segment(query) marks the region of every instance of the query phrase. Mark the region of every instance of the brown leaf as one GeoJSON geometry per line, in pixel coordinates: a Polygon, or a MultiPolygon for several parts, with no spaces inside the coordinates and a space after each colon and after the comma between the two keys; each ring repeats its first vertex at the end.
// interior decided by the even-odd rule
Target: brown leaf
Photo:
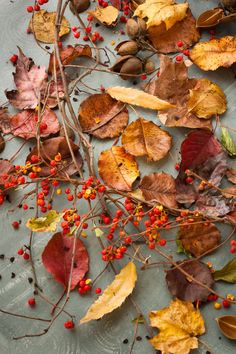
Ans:
{"type": "Polygon", "coordinates": [[[100,22],[104,25],[109,26],[115,26],[117,22],[118,18],[119,12],[114,6],[108,6],[104,8],[102,7],[98,7],[93,11],[88,11],[88,13],[92,15],[94,17],[100,22]]]}
{"type": "Polygon", "coordinates": [[[185,49],[191,46],[199,40],[200,36],[199,32],[196,27],[196,21],[192,14],[190,10],[188,10],[187,15],[182,21],[178,22],[172,27],[167,31],[164,23],[158,26],[153,26],[148,29],[148,37],[154,47],[158,52],[166,54],[169,53],[179,52],[179,49],[177,45],[178,41],[183,41],[185,49]]]}
{"type": "Polygon", "coordinates": [[[199,67],[203,70],[207,71],[210,70],[215,70],[220,67],[224,67],[229,68],[236,60],[236,37],[231,36],[227,36],[217,39],[213,39],[209,41],[199,43],[195,45],[191,52],[190,57],[193,62],[199,67]]]}
{"type": "Polygon", "coordinates": [[[221,8],[214,8],[216,9],[211,9],[204,12],[198,17],[197,22],[196,24],[198,28],[209,28],[214,27],[219,24],[224,23],[228,23],[236,20],[236,13],[232,13],[228,15],[225,15],[224,10],[221,8]]]}
{"type": "Polygon", "coordinates": [[[176,194],[175,181],[172,176],[165,173],[153,173],[143,178],[139,187],[141,190],[146,200],[151,201],[149,200],[154,200],[163,205],[170,208],[177,208],[178,206],[176,200],[176,194]]]}
{"type": "Polygon", "coordinates": [[[155,124],[142,118],[140,118],[130,124],[125,130],[122,135],[122,144],[127,152],[135,156],[147,156],[149,160],[153,161],[157,161],[161,159],[166,156],[170,149],[172,144],[172,138],[170,134],[160,128],[155,124]]]}
{"type": "Polygon", "coordinates": [[[236,196],[236,187],[232,187],[228,188],[225,188],[221,190],[222,194],[225,198],[235,198],[236,196]]]}
{"type": "Polygon", "coordinates": [[[102,139],[109,138],[113,138],[119,136],[127,125],[129,116],[124,104],[112,98],[109,94],[103,93],[105,94],[95,94],[90,96],[81,103],[79,111],[79,121],[82,128],[83,132],[88,133],[98,138],[102,139]]]}
{"type": "Polygon", "coordinates": [[[234,184],[236,184],[236,169],[231,168],[227,170],[226,174],[228,181],[229,181],[234,184]]]}
{"type": "Polygon", "coordinates": [[[5,141],[1,133],[0,134],[0,153],[2,153],[4,151],[5,147],[5,141]]]}
{"type": "MultiPolygon", "coordinates": [[[[212,223],[207,223],[206,225],[202,223],[195,224],[183,225],[180,226],[180,230],[178,234],[178,238],[181,242],[183,247],[186,251],[191,253],[194,257],[198,257],[209,252],[220,243],[220,233],[217,227],[212,223]]],[[[201,222],[201,219],[196,219],[195,222],[201,222]]]]}
{"type": "Polygon", "coordinates": [[[98,166],[99,174],[108,187],[116,189],[126,191],[131,191],[133,182],[139,177],[139,173],[138,166],[133,156],[127,153],[123,147],[117,146],[112,146],[109,150],[105,150],[100,154],[98,162],[98,166]]]}

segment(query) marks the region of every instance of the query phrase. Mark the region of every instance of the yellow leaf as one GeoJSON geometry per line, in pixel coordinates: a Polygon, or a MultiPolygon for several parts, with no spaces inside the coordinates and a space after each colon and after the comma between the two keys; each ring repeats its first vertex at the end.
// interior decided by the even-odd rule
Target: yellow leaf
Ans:
{"type": "Polygon", "coordinates": [[[121,306],[121,305],[125,300],[132,292],[134,288],[137,278],[136,265],[132,262],[127,264],[115,278],[111,284],[107,287],[103,293],[91,306],[88,310],[85,316],[80,320],[80,324],[93,320],[96,320],[101,318],[105,315],[111,312],[117,308],[121,306]]]}
{"type": "Polygon", "coordinates": [[[133,15],[142,18],[147,18],[147,28],[153,26],[157,26],[164,22],[167,30],[171,28],[175,23],[180,21],[186,17],[186,13],[188,9],[188,3],[180,4],[175,4],[175,1],[171,0],[146,0],[144,3],[138,6],[133,15]]]}
{"type": "Polygon", "coordinates": [[[171,104],[170,103],[160,99],[157,97],[149,94],[137,89],[122,87],[116,86],[118,87],[112,87],[107,89],[107,93],[113,98],[114,98],[119,101],[133,105],[136,105],[145,108],[156,110],[163,110],[167,109],[172,108],[175,106],[171,104]]]}
{"type": "Polygon", "coordinates": [[[188,354],[191,349],[198,348],[198,340],[195,336],[202,335],[205,331],[204,321],[199,310],[195,309],[192,303],[183,301],[176,299],[167,307],[158,311],[152,311],[149,315],[151,323],[151,326],[158,328],[160,332],[154,337],[150,341],[154,348],[161,351],[162,354],[188,354]]]}
{"type": "Polygon", "coordinates": [[[224,93],[218,85],[214,83],[207,79],[198,79],[196,85],[190,92],[190,97],[188,101],[188,111],[193,113],[198,116],[196,117],[208,119],[212,117],[213,115],[218,114],[222,114],[226,111],[227,107],[226,97],[224,93]]]}
{"type": "Polygon", "coordinates": [[[93,11],[89,11],[89,15],[90,14],[103,24],[108,26],[115,25],[117,21],[119,13],[118,9],[112,6],[107,6],[106,8],[98,7],[93,11]]]}
{"type": "Polygon", "coordinates": [[[46,216],[37,218],[32,218],[27,221],[26,226],[30,229],[35,232],[55,232],[57,227],[57,225],[60,221],[63,214],[62,213],[58,213],[54,210],[51,210],[46,216]]]}
{"type": "MultiPolygon", "coordinates": [[[[37,40],[44,43],[54,43],[55,37],[55,29],[56,13],[54,12],[48,12],[45,10],[41,10],[39,11],[34,13],[34,14],[31,21],[29,26],[31,30],[34,34],[37,40]]],[[[64,16],[63,17],[61,23],[60,31],[59,33],[59,37],[61,37],[70,32],[70,24],[64,16]]]]}
{"type": "Polygon", "coordinates": [[[201,42],[195,45],[191,52],[190,57],[193,62],[203,70],[207,71],[210,70],[215,70],[220,67],[230,67],[236,60],[236,37],[231,36],[227,36],[219,39],[215,39],[205,42],[201,42]]]}

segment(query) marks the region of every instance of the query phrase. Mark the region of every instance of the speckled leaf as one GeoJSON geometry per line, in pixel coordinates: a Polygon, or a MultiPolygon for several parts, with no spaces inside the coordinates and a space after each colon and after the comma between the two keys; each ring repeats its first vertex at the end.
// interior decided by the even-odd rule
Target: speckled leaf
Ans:
{"type": "Polygon", "coordinates": [[[35,218],[30,218],[26,223],[26,225],[31,231],[36,232],[55,232],[58,224],[60,221],[63,215],[62,213],[58,213],[58,212],[54,210],[50,210],[47,215],[41,217],[35,218]]]}

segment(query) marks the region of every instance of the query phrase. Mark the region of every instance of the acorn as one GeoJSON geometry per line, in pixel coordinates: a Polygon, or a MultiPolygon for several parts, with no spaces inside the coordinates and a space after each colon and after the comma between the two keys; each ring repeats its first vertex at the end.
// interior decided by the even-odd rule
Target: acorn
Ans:
{"type": "Polygon", "coordinates": [[[132,41],[123,41],[117,45],[115,49],[118,55],[124,56],[127,55],[135,55],[139,51],[139,47],[137,43],[138,42],[132,41]]]}
{"type": "Polygon", "coordinates": [[[72,13],[76,14],[77,13],[81,13],[85,11],[89,8],[90,4],[90,0],[71,0],[70,3],[70,11],[71,9],[72,13]]]}
{"type": "Polygon", "coordinates": [[[143,69],[143,65],[142,60],[138,58],[131,55],[125,55],[127,56],[123,56],[117,60],[115,64],[109,69],[114,72],[121,73],[121,78],[125,80],[129,79],[133,79],[133,77],[126,74],[138,75],[142,73],[143,69]]]}
{"type": "Polygon", "coordinates": [[[143,19],[137,18],[136,20],[132,18],[129,18],[126,24],[126,31],[128,36],[132,39],[136,38],[142,35],[144,36],[146,33],[146,23],[143,19]]]}
{"type": "Polygon", "coordinates": [[[149,59],[145,62],[144,67],[144,72],[148,74],[153,73],[151,72],[155,71],[155,63],[151,60],[149,59]]]}
{"type": "MultiPolygon", "coordinates": [[[[75,134],[73,129],[68,126],[66,126],[67,136],[68,134],[69,140],[70,138],[73,142],[75,139],[75,134]]],[[[65,137],[65,131],[63,126],[60,127],[59,136],[65,137]]]]}

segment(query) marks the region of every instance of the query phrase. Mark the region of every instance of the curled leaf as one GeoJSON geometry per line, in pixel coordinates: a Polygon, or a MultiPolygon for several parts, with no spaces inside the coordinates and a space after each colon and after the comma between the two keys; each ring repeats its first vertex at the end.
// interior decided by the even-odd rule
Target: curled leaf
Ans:
{"type": "Polygon", "coordinates": [[[188,354],[191,349],[198,348],[198,340],[196,336],[202,335],[205,331],[204,321],[199,310],[194,308],[193,304],[190,302],[186,302],[176,299],[170,303],[170,306],[157,311],[153,311],[149,314],[151,325],[159,329],[159,333],[150,340],[155,349],[160,350],[162,354],[188,354]]]}
{"type": "Polygon", "coordinates": [[[229,132],[225,127],[221,127],[221,142],[223,146],[227,151],[230,156],[236,156],[236,146],[229,132]]]}
{"type": "Polygon", "coordinates": [[[123,147],[117,146],[112,146],[111,149],[103,151],[100,155],[98,162],[99,173],[105,184],[112,188],[125,191],[131,191],[133,182],[136,180],[139,174],[138,166],[133,156],[127,153],[123,147]]]}
{"type": "Polygon", "coordinates": [[[105,315],[111,312],[122,305],[125,300],[132,292],[134,288],[137,278],[136,265],[132,262],[130,262],[121,270],[119,274],[115,276],[115,278],[111,284],[107,287],[103,293],[91,306],[88,310],[85,316],[80,320],[80,324],[85,323],[92,320],[96,320],[101,318],[105,315]]]}
{"type": "Polygon", "coordinates": [[[64,214],[59,213],[54,210],[50,210],[46,216],[44,216],[36,218],[31,218],[27,221],[26,225],[31,231],[36,232],[55,232],[58,224],[60,221],[63,215],[64,214]]]}
{"type": "Polygon", "coordinates": [[[125,130],[122,135],[122,144],[127,152],[135,156],[147,156],[149,160],[153,161],[157,161],[161,159],[166,156],[170,149],[172,144],[172,138],[170,134],[160,128],[155,124],[142,118],[140,118],[130,124],[125,130]]]}
{"type": "Polygon", "coordinates": [[[219,328],[224,335],[225,336],[230,339],[232,340],[236,340],[236,316],[232,315],[225,315],[227,316],[222,316],[218,318],[216,318],[217,323],[219,328]]]}
{"type": "Polygon", "coordinates": [[[234,258],[225,265],[222,269],[218,270],[216,270],[213,274],[215,281],[219,281],[220,280],[230,283],[236,283],[236,258],[234,258]]]}
{"type": "Polygon", "coordinates": [[[115,26],[118,18],[119,12],[117,8],[113,6],[108,6],[104,8],[102,7],[98,7],[93,11],[87,11],[100,22],[104,25],[109,26],[115,26]]]}

